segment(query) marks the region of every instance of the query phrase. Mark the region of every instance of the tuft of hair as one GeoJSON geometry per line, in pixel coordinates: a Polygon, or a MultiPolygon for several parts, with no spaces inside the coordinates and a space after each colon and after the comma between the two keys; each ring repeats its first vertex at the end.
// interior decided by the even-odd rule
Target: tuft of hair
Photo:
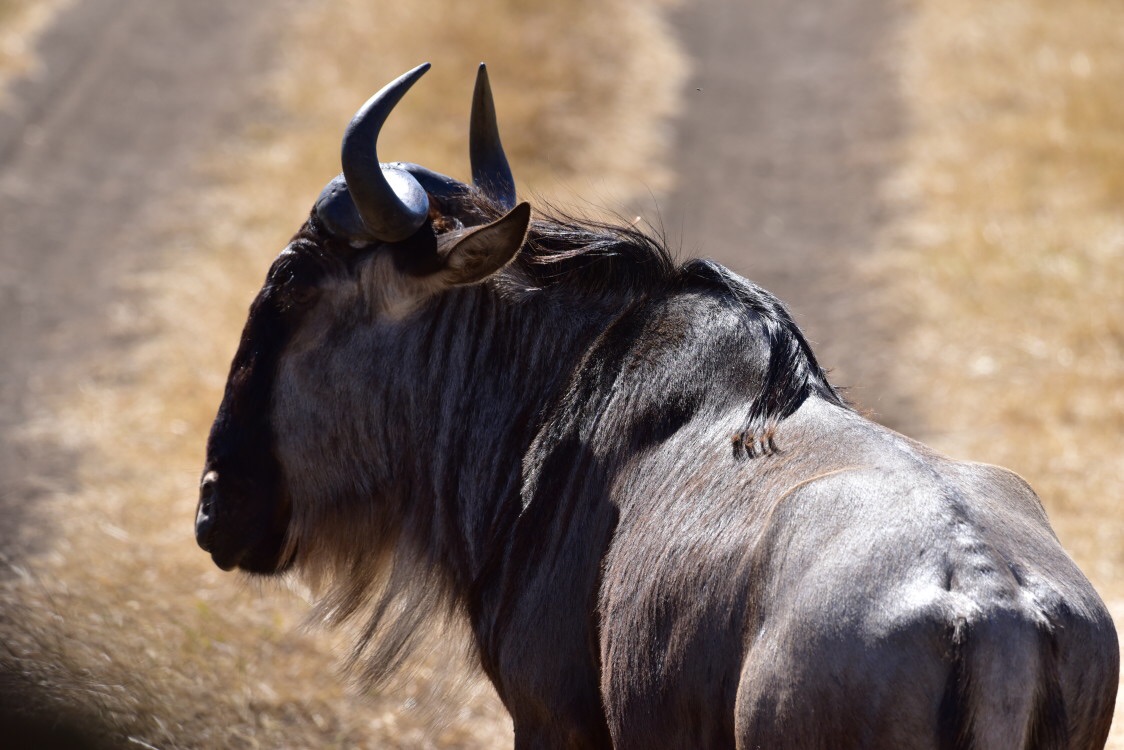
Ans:
{"type": "Polygon", "coordinates": [[[563,283],[589,296],[615,295],[647,291],[666,286],[675,279],[676,265],[664,241],[630,224],[617,224],[581,219],[557,213],[548,215],[533,223],[524,251],[517,259],[520,269],[533,278],[544,288],[563,283]]]}
{"type": "MultiPolygon", "coordinates": [[[[300,579],[309,588],[314,604],[309,620],[342,628],[351,635],[352,647],[344,663],[345,671],[366,689],[382,688],[420,646],[437,633],[444,633],[452,623],[457,601],[431,552],[410,541],[411,530],[406,524],[421,524],[420,519],[387,518],[388,504],[334,502],[329,500],[296,504],[289,534],[288,547],[301,550],[296,557],[300,579]]],[[[356,497],[371,497],[359,488],[356,497]]]]}
{"type": "Polygon", "coordinates": [[[744,426],[733,435],[731,441],[734,455],[753,458],[778,452],[774,437],[779,422],[794,413],[809,396],[814,395],[843,408],[851,408],[841,394],[829,381],[825,372],[819,364],[809,343],[779,299],[766,290],[710,260],[691,260],[680,269],[684,277],[724,291],[736,301],[750,323],[758,326],[766,341],[769,361],[761,389],[752,402],[744,426]]]}

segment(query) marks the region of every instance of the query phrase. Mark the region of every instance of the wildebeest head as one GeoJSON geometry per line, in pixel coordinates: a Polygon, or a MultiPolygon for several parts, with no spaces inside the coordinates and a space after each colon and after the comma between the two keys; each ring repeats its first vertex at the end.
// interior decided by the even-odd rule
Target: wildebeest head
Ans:
{"type": "MultiPolygon", "coordinates": [[[[340,375],[360,367],[377,377],[379,367],[393,368],[392,357],[379,341],[400,338],[410,312],[450,287],[480,282],[506,265],[522,246],[530,219],[529,205],[515,203],[514,183],[500,144],[486,71],[480,67],[472,109],[470,145],[474,187],[496,206],[498,218],[481,214],[481,200],[463,200],[474,188],[412,163],[381,164],[375,151],[379,130],[392,108],[429,67],[426,63],[387,85],[361,108],[345,131],[342,148],[343,173],[326,186],[305,225],[276,259],[251,309],[209,440],[195,527],[197,540],[221,568],[269,574],[284,571],[295,561],[299,544],[290,532],[295,499],[312,490],[323,500],[355,493],[354,485],[345,487],[350,445],[348,435],[335,435],[315,446],[319,464],[340,464],[340,487],[307,487],[301,472],[302,455],[310,446],[293,444],[327,428],[318,422],[318,399],[328,400],[347,387],[340,375]],[[348,352],[363,351],[363,362],[348,361],[348,352]]],[[[317,483],[325,483],[324,472],[317,472],[317,483]]]]}

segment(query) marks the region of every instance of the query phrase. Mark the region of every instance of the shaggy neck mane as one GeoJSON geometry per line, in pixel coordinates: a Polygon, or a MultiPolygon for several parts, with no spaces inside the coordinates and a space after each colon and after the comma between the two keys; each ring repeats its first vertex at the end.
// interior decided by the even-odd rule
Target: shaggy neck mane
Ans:
{"type": "Polygon", "coordinates": [[[773,433],[778,422],[792,414],[809,395],[817,395],[832,403],[849,409],[843,397],[829,382],[808,343],[782,303],[768,291],[736,275],[713,261],[696,259],[677,266],[664,240],[630,226],[580,220],[558,215],[543,218],[533,223],[527,243],[506,275],[507,283],[540,289],[562,286],[573,293],[591,298],[625,295],[632,297],[705,289],[728,295],[739,303],[747,316],[761,326],[770,355],[761,391],[755,398],[744,429],[732,437],[735,450],[751,457],[774,452],[773,433]]]}

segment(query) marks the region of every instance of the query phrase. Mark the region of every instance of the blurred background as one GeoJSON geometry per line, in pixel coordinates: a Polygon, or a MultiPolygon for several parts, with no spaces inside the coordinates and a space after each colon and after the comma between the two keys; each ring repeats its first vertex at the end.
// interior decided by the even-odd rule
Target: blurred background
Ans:
{"type": "MultiPolygon", "coordinates": [[[[385,82],[426,59],[435,65],[388,121],[379,154],[466,177],[468,108],[476,62],[488,61],[502,133],[523,196],[596,216],[619,216],[662,232],[681,255],[716,257],[786,300],[837,381],[869,416],[961,458],[1004,464],[1025,476],[1041,495],[1060,538],[1104,597],[1119,624],[1124,618],[1124,116],[1124,0],[808,0],[567,0],[262,1],[0,0],[0,724],[14,745],[162,748],[385,747],[509,747],[510,722],[491,689],[452,647],[437,648],[381,693],[363,694],[339,675],[341,638],[303,623],[308,606],[298,588],[223,575],[195,545],[191,526],[204,444],[246,311],[272,258],[298,228],[323,184],[337,172],[339,138],[354,109],[385,82]]],[[[1124,748],[1119,720],[1109,746],[1124,748]]]]}

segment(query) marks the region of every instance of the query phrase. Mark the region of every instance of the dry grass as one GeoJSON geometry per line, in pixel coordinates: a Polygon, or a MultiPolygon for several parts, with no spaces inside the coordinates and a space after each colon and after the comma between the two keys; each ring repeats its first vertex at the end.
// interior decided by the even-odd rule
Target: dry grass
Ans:
{"type": "Polygon", "coordinates": [[[355,53],[326,62],[321,45],[295,50],[288,62],[302,73],[280,80],[280,92],[288,111],[320,110],[332,116],[302,119],[302,131],[287,129],[286,142],[306,144],[294,150],[294,172],[308,181],[310,192],[319,190],[323,175],[340,169],[333,142],[374,81],[386,81],[426,59],[435,65],[392,118],[381,141],[380,155],[388,161],[400,158],[430,165],[455,176],[467,177],[466,121],[476,65],[481,59],[489,64],[504,143],[521,188],[559,201],[579,195],[597,205],[598,197],[618,201],[666,186],[670,175],[659,167],[670,128],[667,118],[673,111],[686,67],[659,13],[673,0],[651,0],[638,4],[576,0],[553,4],[506,0],[482,0],[472,3],[427,2],[380,5],[344,0],[339,14],[310,14],[300,21],[295,37],[326,40],[355,53]],[[333,25],[343,15],[350,25],[333,25]]]}
{"type": "Polygon", "coordinates": [[[357,0],[341,0],[305,9],[288,30],[269,98],[276,103],[266,117],[212,155],[204,197],[192,193],[138,230],[143,240],[164,247],[162,268],[126,282],[141,289],[139,308],[121,302],[111,321],[115,334],[133,334],[143,342],[127,353],[76,365],[84,374],[80,390],[51,405],[51,417],[28,427],[28,437],[64,443],[82,455],[79,492],[59,492],[46,509],[58,535],[54,548],[36,559],[6,561],[18,575],[0,579],[0,659],[24,681],[15,688],[45,707],[66,706],[83,723],[93,714],[109,732],[161,748],[348,747],[487,747],[510,744],[510,722],[488,685],[465,675],[456,648],[444,646],[381,695],[361,696],[345,688],[335,668],[342,648],[334,636],[300,628],[308,604],[282,585],[259,586],[218,571],[194,544],[191,532],[196,484],[205,438],[248,305],[270,261],[303,219],[320,187],[338,170],[338,144],[344,123],[374,89],[427,56],[435,66],[388,123],[382,156],[418,161],[455,175],[467,174],[467,116],[476,61],[489,61],[505,142],[518,177],[553,200],[573,191],[639,196],[662,185],[666,176],[650,169],[664,151],[659,123],[671,113],[685,67],[659,19],[664,0],[644,4],[582,0],[551,4],[496,0],[469,4],[424,0],[381,7],[357,0]]]}
{"type": "MultiPolygon", "coordinates": [[[[1038,490],[1062,540],[1108,602],[1118,623],[1124,622],[1124,338],[1124,51],[1124,3],[1119,0],[1003,0],[983,4],[969,0],[914,0],[915,16],[904,41],[904,89],[912,120],[905,165],[892,190],[908,211],[881,258],[897,276],[896,312],[913,324],[899,375],[919,393],[937,445],[951,453],[1006,465],[1022,473],[1038,490]]],[[[1112,746],[1124,748],[1124,720],[1117,720],[1112,746]]]]}
{"type": "Polygon", "coordinates": [[[33,71],[36,62],[33,52],[34,46],[41,32],[47,24],[70,0],[0,0],[0,105],[3,104],[6,87],[10,80],[16,76],[33,71]]]}

